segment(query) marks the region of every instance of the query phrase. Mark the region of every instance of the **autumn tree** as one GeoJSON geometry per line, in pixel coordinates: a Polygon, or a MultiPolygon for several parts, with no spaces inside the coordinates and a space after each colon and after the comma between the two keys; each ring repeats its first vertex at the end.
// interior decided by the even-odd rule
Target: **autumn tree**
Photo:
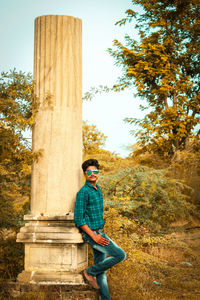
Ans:
{"type": "Polygon", "coordinates": [[[105,142],[107,138],[101,131],[97,129],[96,125],[90,125],[85,121],[83,121],[82,136],[83,145],[83,149],[84,155],[91,153],[97,153],[105,144],[105,142]]]}
{"type": "Polygon", "coordinates": [[[32,161],[31,146],[24,134],[26,129],[31,128],[32,122],[32,112],[33,88],[32,75],[20,72],[16,72],[15,70],[8,73],[1,72],[0,81],[0,133],[1,137],[0,142],[0,189],[1,193],[0,210],[0,230],[4,228],[17,228],[20,214],[23,214],[23,206],[27,207],[29,198],[30,186],[29,182],[31,161],[32,161]]]}
{"type": "Polygon", "coordinates": [[[139,35],[139,41],[130,36],[125,36],[126,44],[124,45],[117,40],[114,41],[114,48],[109,50],[110,54],[114,57],[116,64],[122,67],[122,75],[119,80],[119,84],[113,87],[116,89],[121,89],[134,86],[137,88],[137,95],[145,101],[145,105],[141,105],[142,110],[148,109],[145,117],[141,120],[134,118],[127,118],[126,121],[132,124],[140,124],[140,130],[137,131],[136,135],[142,148],[148,150],[155,151],[161,154],[166,153],[171,155],[177,150],[185,149],[188,142],[199,137],[199,132],[197,130],[200,119],[200,88],[199,84],[200,76],[200,4],[198,0],[133,0],[134,9],[127,10],[125,18],[116,23],[123,26],[127,22],[132,22],[139,35]]]}

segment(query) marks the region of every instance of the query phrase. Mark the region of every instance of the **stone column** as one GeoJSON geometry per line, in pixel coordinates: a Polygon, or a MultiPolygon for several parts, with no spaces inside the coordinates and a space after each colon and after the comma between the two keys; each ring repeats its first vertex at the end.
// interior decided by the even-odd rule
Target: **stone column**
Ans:
{"type": "Polygon", "coordinates": [[[33,133],[33,151],[40,154],[38,160],[33,163],[31,190],[31,214],[24,217],[28,222],[20,231],[16,241],[25,243],[25,270],[17,277],[20,282],[51,282],[82,283],[82,277],[79,272],[87,266],[87,247],[83,242],[81,235],[74,224],[73,217],[74,206],[76,194],[82,184],[81,164],[82,156],[81,152],[82,146],[82,30],[81,20],[73,17],[57,15],[49,15],[36,18],[35,23],[34,75],[36,100],[35,101],[36,112],[33,133]]]}

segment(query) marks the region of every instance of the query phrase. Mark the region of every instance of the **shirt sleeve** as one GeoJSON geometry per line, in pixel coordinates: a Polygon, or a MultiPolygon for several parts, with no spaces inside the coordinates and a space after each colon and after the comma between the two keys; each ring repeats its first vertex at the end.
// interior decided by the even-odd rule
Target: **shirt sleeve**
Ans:
{"type": "Polygon", "coordinates": [[[83,190],[80,190],[77,194],[76,198],[74,214],[74,221],[77,227],[81,227],[79,226],[87,224],[85,219],[86,205],[87,207],[88,196],[87,192],[83,190]]]}

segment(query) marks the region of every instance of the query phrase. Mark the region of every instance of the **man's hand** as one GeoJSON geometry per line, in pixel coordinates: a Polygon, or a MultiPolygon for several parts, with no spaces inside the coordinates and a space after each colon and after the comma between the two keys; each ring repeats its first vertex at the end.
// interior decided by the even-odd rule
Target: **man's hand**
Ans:
{"type": "Polygon", "coordinates": [[[96,235],[93,237],[93,239],[94,241],[98,244],[102,246],[105,246],[109,244],[109,240],[105,238],[100,234],[96,235]]]}
{"type": "Polygon", "coordinates": [[[94,231],[91,230],[87,224],[85,224],[79,227],[84,231],[98,244],[102,246],[105,246],[109,244],[109,240],[105,238],[100,234],[95,234],[94,231]]]}

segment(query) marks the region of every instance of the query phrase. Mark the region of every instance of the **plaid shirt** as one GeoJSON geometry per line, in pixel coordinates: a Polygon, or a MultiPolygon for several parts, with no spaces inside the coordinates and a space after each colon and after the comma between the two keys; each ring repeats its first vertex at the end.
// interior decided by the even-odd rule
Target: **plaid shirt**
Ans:
{"type": "Polygon", "coordinates": [[[94,186],[87,181],[86,181],[85,185],[81,188],[77,194],[75,205],[74,218],[75,223],[77,227],[87,224],[92,230],[97,229],[103,228],[104,226],[105,221],[103,219],[103,198],[102,193],[99,186],[97,184],[97,191],[94,186]]]}

